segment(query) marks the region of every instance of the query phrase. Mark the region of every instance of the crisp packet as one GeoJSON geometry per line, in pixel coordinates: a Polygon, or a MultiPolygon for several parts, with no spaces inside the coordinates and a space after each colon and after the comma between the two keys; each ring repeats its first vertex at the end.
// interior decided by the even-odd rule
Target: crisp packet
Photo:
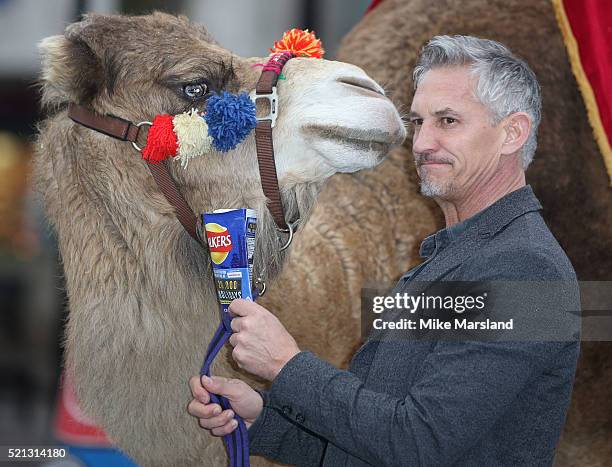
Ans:
{"type": "Polygon", "coordinates": [[[243,209],[221,209],[202,214],[203,222],[210,254],[218,299],[223,311],[226,312],[231,301],[238,298],[253,298],[252,272],[257,220],[255,210],[242,208],[243,209]]]}

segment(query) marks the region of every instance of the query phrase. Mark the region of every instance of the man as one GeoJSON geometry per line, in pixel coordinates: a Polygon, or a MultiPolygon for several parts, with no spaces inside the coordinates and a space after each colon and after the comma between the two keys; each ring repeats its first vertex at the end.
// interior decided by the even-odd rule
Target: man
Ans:
{"type": "MultiPolygon", "coordinates": [[[[515,342],[496,341],[430,342],[369,340],[359,349],[347,371],[339,370],[306,351],[302,351],[278,320],[261,306],[240,299],[231,304],[233,359],[245,370],[273,382],[268,392],[258,393],[241,381],[192,377],[190,383],[194,397],[188,411],[217,437],[234,430],[233,411],[225,411],[209,401],[209,392],[226,395],[236,412],[247,421],[252,452],[284,463],[313,466],[418,465],[550,465],[564,423],[578,355],[578,342],[531,341],[515,342]]],[[[444,212],[447,227],[422,241],[421,253],[427,260],[403,276],[395,290],[403,291],[414,281],[577,281],[570,262],[546,226],[539,212],[541,207],[523,175],[534,154],[541,107],[539,87],[531,69],[499,43],[466,36],[437,36],[424,47],[414,72],[415,93],[409,118],[414,130],[413,149],[423,195],[433,197],[444,212]]],[[[549,313],[550,309],[538,295],[530,298],[533,313],[549,313]]],[[[571,294],[569,307],[577,307],[576,296],[571,294]]]]}

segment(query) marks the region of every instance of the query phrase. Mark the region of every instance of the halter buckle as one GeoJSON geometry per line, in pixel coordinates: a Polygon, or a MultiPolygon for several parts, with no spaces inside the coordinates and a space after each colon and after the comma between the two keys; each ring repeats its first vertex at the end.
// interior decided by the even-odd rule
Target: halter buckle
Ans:
{"type": "Polygon", "coordinates": [[[262,117],[256,117],[257,122],[261,121],[270,120],[272,129],[275,126],[277,117],[278,109],[277,103],[278,101],[277,91],[277,87],[273,85],[271,94],[261,94],[257,93],[256,89],[250,93],[250,97],[253,102],[257,105],[257,100],[263,99],[268,100],[270,108],[269,113],[262,117]]]}

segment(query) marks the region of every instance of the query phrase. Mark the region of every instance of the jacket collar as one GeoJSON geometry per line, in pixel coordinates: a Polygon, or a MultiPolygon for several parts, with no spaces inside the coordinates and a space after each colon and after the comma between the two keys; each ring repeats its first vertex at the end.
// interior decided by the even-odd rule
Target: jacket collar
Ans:
{"type": "Polygon", "coordinates": [[[528,212],[541,210],[542,206],[536,197],[530,185],[526,185],[504,196],[488,207],[469,218],[457,224],[440,230],[424,239],[421,245],[420,255],[426,259],[436,252],[439,252],[444,249],[452,242],[459,239],[471,241],[492,237],[518,217],[528,212]]]}
{"type": "Polygon", "coordinates": [[[501,230],[517,218],[529,212],[542,210],[542,206],[536,197],[530,185],[527,185],[508,194],[500,199],[492,205],[479,213],[481,215],[478,220],[479,230],[479,237],[484,238],[495,235],[501,230]]]}
{"type": "Polygon", "coordinates": [[[431,253],[428,257],[427,264],[412,277],[417,281],[435,281],[440,280],[449,275],[471,255],[514,220],[526,213],[543,209],[529,185],[508,194],[480,212],[462,222],[460,227],[453,226],[449,229],[442,229],[424,240],[422,247],[422,253],[431,253]]]}

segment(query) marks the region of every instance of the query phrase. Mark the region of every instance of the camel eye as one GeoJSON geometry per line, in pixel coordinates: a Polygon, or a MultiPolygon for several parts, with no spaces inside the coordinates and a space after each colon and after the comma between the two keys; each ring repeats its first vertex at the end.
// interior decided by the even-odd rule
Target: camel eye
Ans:
{"type": "Polygon", "coordinates": [[[193,83],[189,84],[183,86],[183,92],[186,97],[193,100],[201,98],[205,95],[208,89],[205,83],[193,83]]]}

